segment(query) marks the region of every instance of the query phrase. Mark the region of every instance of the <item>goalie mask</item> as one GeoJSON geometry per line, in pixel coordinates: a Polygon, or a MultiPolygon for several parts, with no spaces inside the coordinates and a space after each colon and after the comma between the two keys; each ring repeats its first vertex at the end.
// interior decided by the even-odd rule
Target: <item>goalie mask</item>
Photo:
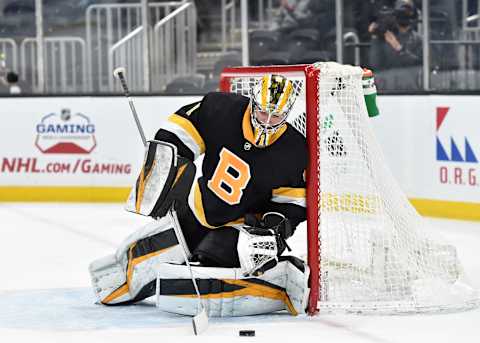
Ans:
{"type": "Polygon", "coordinates": [[[251,115],[251,120],[254,131],[255,143],[256,147],[265,147],[271,144],[274,140],[274,135],[286,125],[286,120],[296,98],[292,81],[280,75],[267,74],[252,88],[250,97],[251,115]]]}

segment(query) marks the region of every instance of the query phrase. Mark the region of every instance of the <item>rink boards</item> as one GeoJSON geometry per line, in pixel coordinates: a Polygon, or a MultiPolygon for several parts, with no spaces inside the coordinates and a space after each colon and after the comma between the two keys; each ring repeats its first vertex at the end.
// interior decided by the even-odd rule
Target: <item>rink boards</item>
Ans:
{"type": "MultiPolygon", "coordinates": [[[[143,157],[143,148],[125,97],[24,97],[20,98],[1,98],[2,120],[0,127],[0,201],[124,201],[136,176],[143,157]]],[[[455,218],[480,220],[480,121],[480,96],[445,96],[441,95],[419,96],[404,96],[382,96],[378,99],[381,115],[371,120],[390,169],[407,195],[420,212],[425,215],[455,218]]],[[[153,96],[134,98],[147,138],[152,138],[166,117],[184,104],[196,101],[201,97],[168,97],[153,96]]]]}

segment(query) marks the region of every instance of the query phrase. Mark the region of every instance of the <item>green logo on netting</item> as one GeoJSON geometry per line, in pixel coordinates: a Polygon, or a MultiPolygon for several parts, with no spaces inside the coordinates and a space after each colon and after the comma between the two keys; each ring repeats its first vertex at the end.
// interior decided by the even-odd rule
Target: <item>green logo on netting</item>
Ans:
{"type": "Polygon", "coordinates": [[[329,129],[333,127],[334,122],[334,118],[333,114],[328,114],[323,121],[322,128],[325,129],[329,129]]]}

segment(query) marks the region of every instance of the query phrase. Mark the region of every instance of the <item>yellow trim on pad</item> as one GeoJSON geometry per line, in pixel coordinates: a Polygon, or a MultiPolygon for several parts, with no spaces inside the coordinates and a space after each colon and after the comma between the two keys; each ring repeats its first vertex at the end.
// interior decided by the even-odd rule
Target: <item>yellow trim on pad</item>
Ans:
{"type": "Polygon", "coordinates": [[[79,186],[75,187],[71,186],[0,186],[0,201],[7,202],[123,202],[127,200],[131,187],[83,187],[79,186]]]}
{"type": "Polygon", "coordinates": [[[422,199],[411,198],[410,201],[419,213],[423,216],[447,218],[465,220],[480,221],[480,203],[459,202],[453,201],[422,199]]]}
{"type": "Polygon", "coordinates": [[[129,289],[127,284],[124,284],[119,288],[109,295],[102,300],[101,301],[102,304],[108,304],[114,300],[126,294],[127,294],[129,289]]]}
{"type": "MultiPolygon", "coordinates": [[[[237,297],[247,297],[249,296],[283,301],[286,305],[288,310],[292,315],[297,316],[298,314],[289,297],[285,290],[274,288],[266,284],[257,284],[257,283],[248,281],[248,279],[243,280],[237,279],[219,279],[227,284],[241,286],[242,288],[232,291],[227,291],[216,293],[210,293],[201,295],[201,299],[225,299],[237,297]]],[[[188,294],[176,295],[177,297],[188,298],[194,298],[198,296],[195,294],[188,294]]]]}
{"type": "Polygon", "coordinates": [[[144,196],[145,188],[155,167],[156,161],[154,159],[151,167],[146,176],[145,173],[145,166],[143,166],[139,176],[140,180],[138,186],[136,190],[136,197],[135,210],[137,214],[141,214],[141,206],[144,196]]]}

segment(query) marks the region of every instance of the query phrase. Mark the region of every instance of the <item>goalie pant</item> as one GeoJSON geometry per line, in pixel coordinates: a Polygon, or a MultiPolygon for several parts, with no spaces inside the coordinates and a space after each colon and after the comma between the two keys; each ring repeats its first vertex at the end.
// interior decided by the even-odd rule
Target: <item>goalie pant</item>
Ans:
{"type": "MultiPolygon", "coordinates": [[[[193,316],[197,311],[198,302],[188,269],[185,265],[181,265],[184,261],[182,252],[170,220],[166,217],[149,224],[131,235],[122,243],[115,254],[102,258],[91,263],[90,268],[92,283],[98,302],[109,305],[129,304],[155,294],[157,276],[159,280],[158,307],[165,311],[193,316]]],[[[304,312],[308,295],[308,282],[309,270],[304,262],[294,257],[281,258],[277,265],[259,277],[243,277],[240,268],[193,267],[193,273],[197,279],[202,297],[206,303],[210,316],[236,316],[269,313],[286,309],[293,315],[304,312]]]]}

